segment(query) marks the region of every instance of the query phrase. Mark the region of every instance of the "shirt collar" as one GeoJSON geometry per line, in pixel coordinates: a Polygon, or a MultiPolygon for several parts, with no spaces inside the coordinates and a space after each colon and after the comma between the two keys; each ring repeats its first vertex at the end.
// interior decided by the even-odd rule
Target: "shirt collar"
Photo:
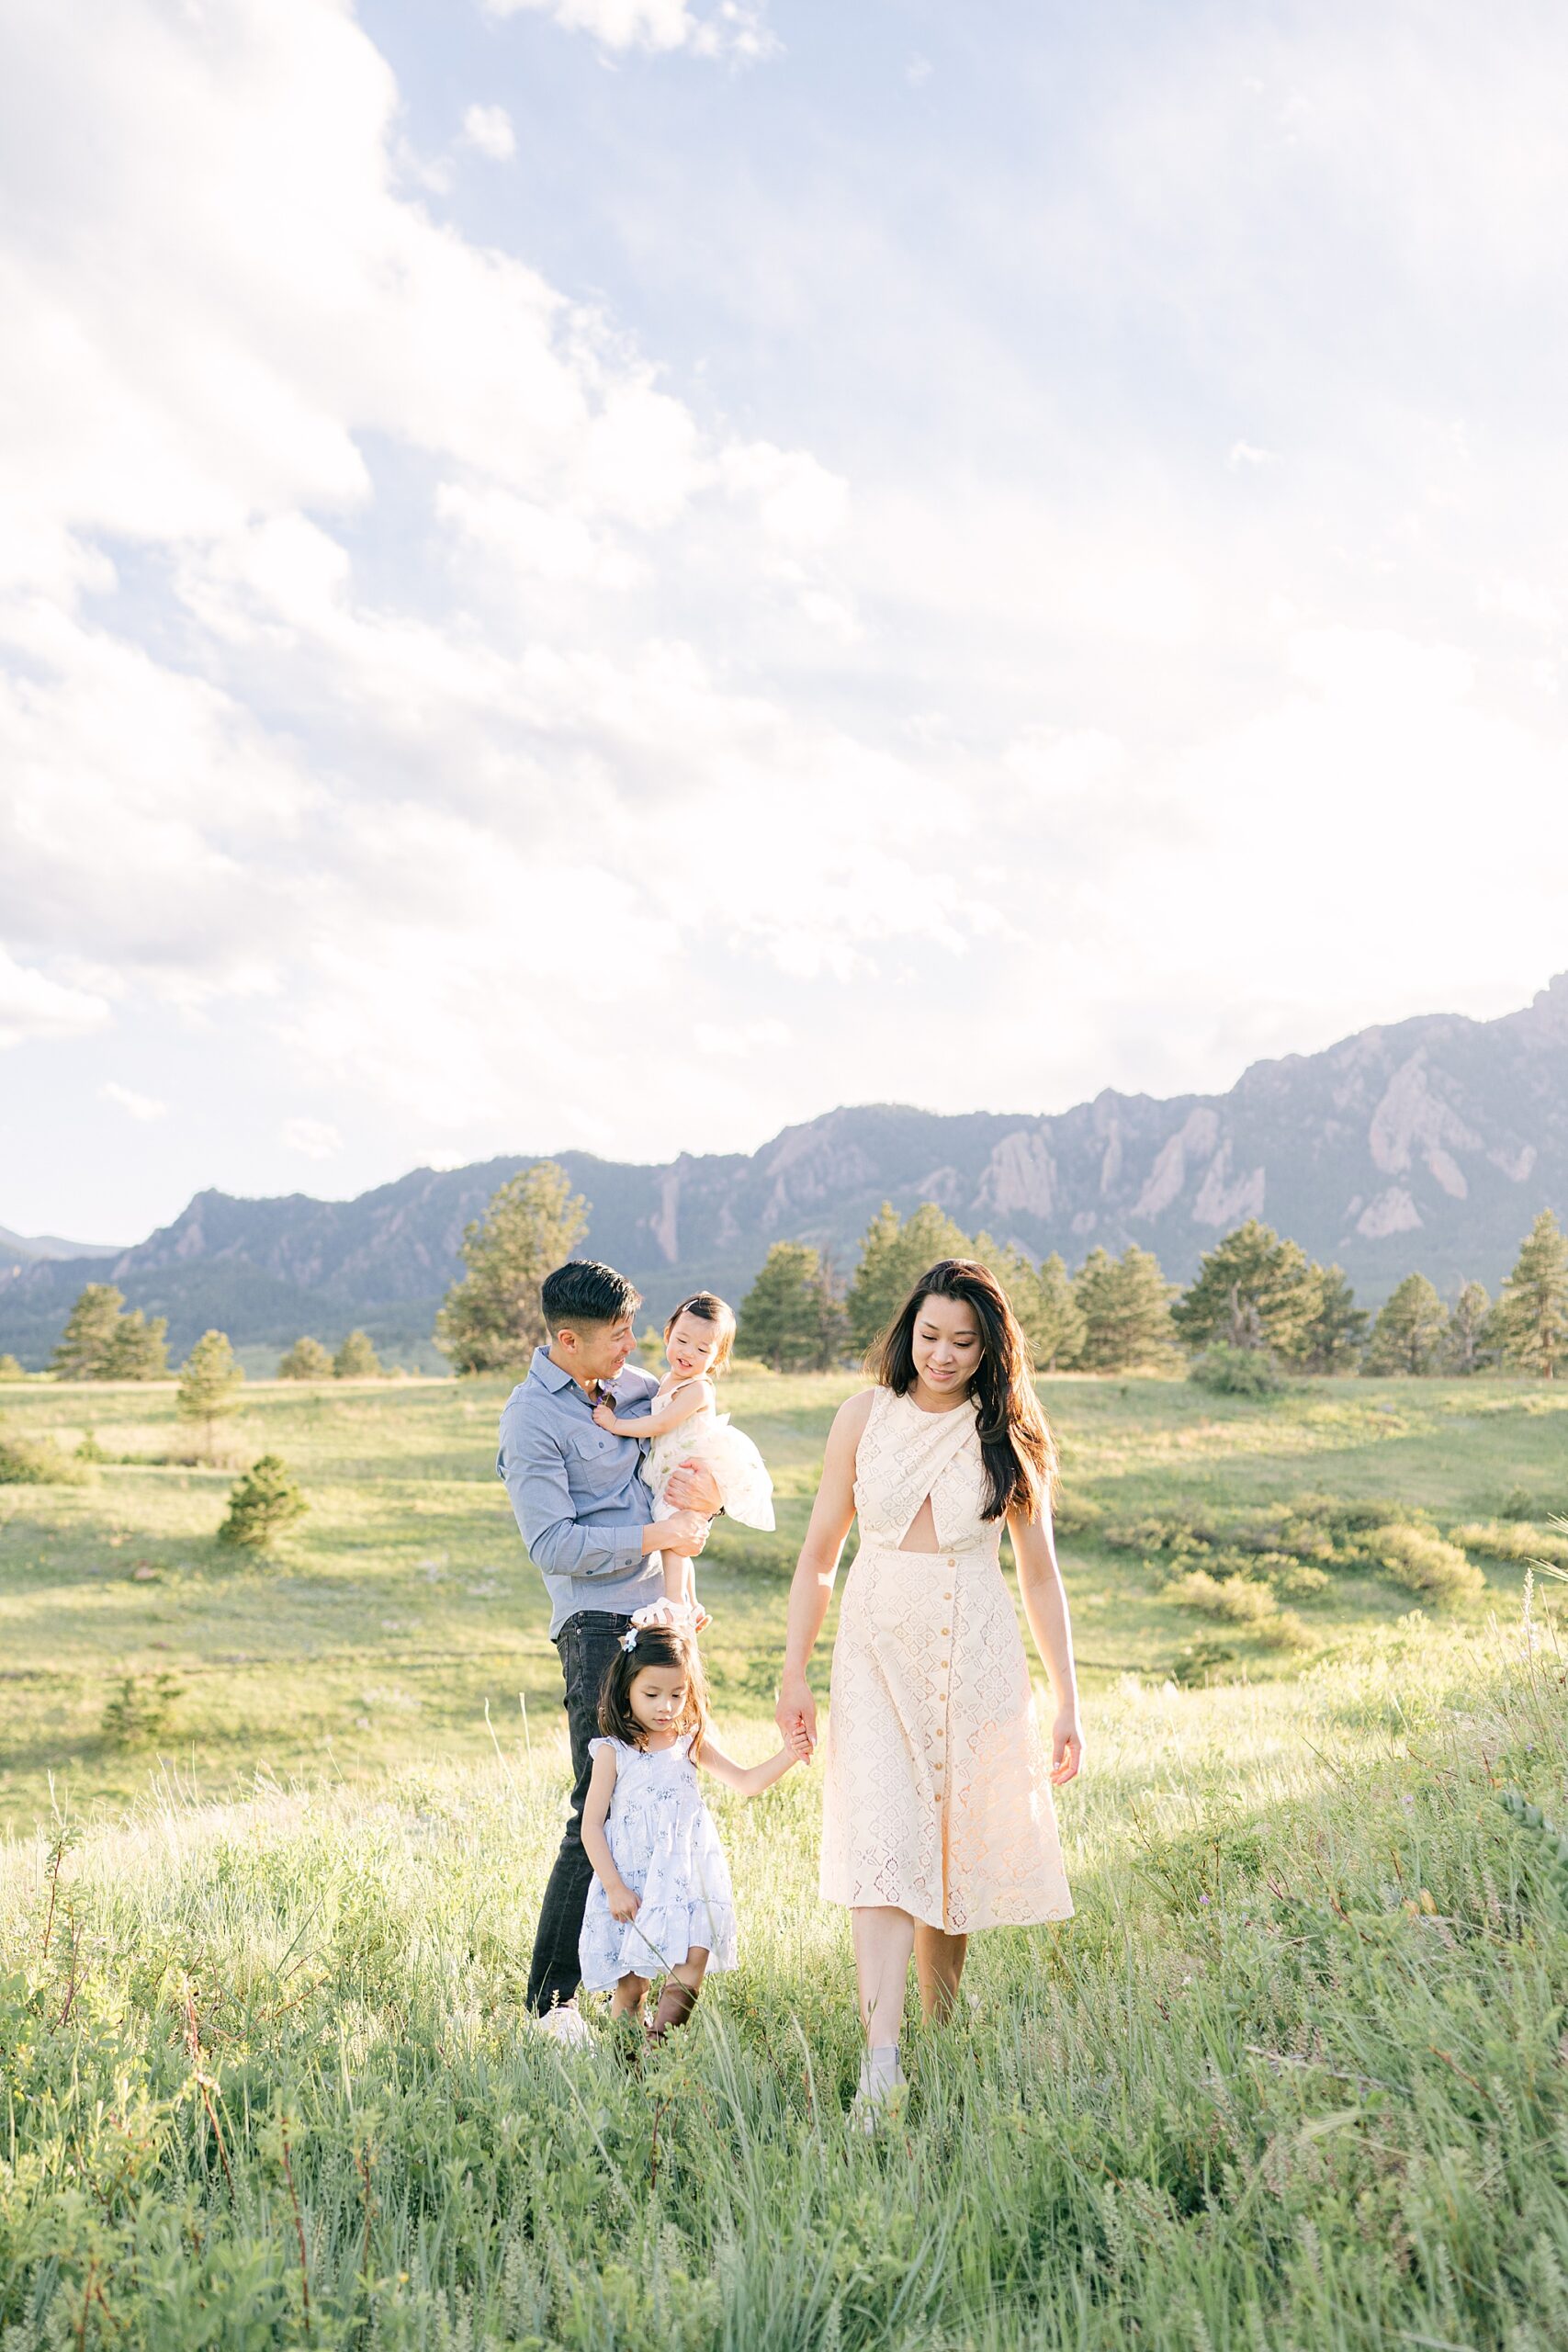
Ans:
{"type": "MultiPolygon", "coordinates": [[[[590,1405],[586,1394],[570,1373],[556,1363],[544,1345],[536,1348],[530,1369],[530,1376],[536,1378],[547,1389],[557,1394],[573,1388],[585,1405],[590,1405]]],[[[615,1381],[600,1384],[601,1395],[619,1406],[622,1401],[618,1375],[615,1381]]]]}

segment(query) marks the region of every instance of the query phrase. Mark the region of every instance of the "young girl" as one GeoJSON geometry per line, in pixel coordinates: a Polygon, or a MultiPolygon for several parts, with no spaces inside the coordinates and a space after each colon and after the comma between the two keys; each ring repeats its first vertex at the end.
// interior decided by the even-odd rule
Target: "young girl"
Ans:
{"type": "Polygon", "coordinates": [[[771,1787],[807,1751],[804,1737],[787,1743],[764,1763],[743,1769],[711,1743],[705,1687],[694,1641],[682,1630],[663,1625],[631,1628],[606,1678],[599,1711],[603,1736],[590,1743],[593,1760],[581,1832],[593,1871],[580,1941],[580,1964],[585,1990],[612,1990],[611,2016],[638,2018],[652,1977],[665,1977],[649,2032],[657,2040],[690,2017],[707,1968],[728,1970],[736,1965],[736,1930],[730,1879],[716,1831],[698,1789],[696,1765],[748,1797],[771,1787]]]}
{"type": "MultiPolygon", "coordinates": [[[[619,1436],[651,1440],[642,1472],[653,1493],[655,1520],[671,1516],[674,1508],[664,1499],[669,1478],[682,1463],[696,1460],[711,1469],[719,1483],[726,1514],[750,1526],[771,1531],[774,1526],[771,1479],[756,1445],[716,1410],[715,1379],[730,1356],[737,1321],[728,1305],[707,1291],[685,1298],[666,1323],[664,1336],[668,1367],[649,1416],[622,1419],[607,1400],[594,1409],[598,1426],[619,1436]]],[[[665,1599],[682,1622],[689,1623],[695,1610],[694,1563],[682,1555],[664,1555],[665,1599]]]]}

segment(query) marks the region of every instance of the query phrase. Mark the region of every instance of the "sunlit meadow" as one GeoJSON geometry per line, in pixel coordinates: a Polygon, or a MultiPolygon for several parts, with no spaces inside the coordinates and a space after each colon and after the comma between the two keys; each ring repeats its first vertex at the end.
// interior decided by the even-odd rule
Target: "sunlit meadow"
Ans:
{"type": "MultiPolygon", "coordinates": [[[[4,1426],[118,1458],[78,1464],[82,1484],[0,1487],[8,1844],[0,1861],[6,2110],[0,2156],[0,2342],[7,2352],[53,2346],[570,2347],[570,2352],[807,2352],[807,2347],[1467,2346],[1546,2352],[1568,2336],[1568,1730],[1552,1580],[1527,1583],[1527,1557],[1562,1548],[1548,1516],[1565,1423],[1553,1393],[1506,1384],[1313,1384],[1263,1405],[1218,1404],[1175,1382],[1048,1384],[1066,1459],[1065,1548],[1086,1670],[1090,1768],[1060,1807],[1078,1916],[1065,1928],[978,1939],[957,2024],[911,2040],[908,2106],[872,2143],[845,2129],[856,2055],[846,1928],[814,1893],[818,1784],[802,1771],[751,1805],[715,1795],[738,1883],[743,1964],[710,1987],[691,2030],[628,2074],[608,2047],[574,2061],[520,2022],[530,1930],[565,1792],[558,1674],[489,1455],[498,1392],[444,1384],[253,1390],[217,1464],[184,1463],[169,1391],[7,1391],[4,1426]],[[312,1509],[275,1558],[233,1566],[211,1542],[234,1467],[267,1444],[288,1457],[312,1509]],[[1485,1577],[1424,1598],[1374,1562],[1356,1504],[1485,1577]],[[1269,1595],[1219,1615],[1209,1586],[1269,1595]]],[[[784,1504],[775,1542],[721,1529],[705,1577],[720,1720],[743,1756],[765,1752],[785,1579],[837,1385],[755,1377],[728,1400],[775,1464],[784,1504]]]]}

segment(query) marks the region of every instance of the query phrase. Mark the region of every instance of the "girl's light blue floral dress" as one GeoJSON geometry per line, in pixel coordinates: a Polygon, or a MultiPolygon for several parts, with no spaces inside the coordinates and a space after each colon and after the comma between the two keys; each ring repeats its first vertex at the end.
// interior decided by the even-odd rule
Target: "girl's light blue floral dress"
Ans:
{"type": "Polygon", "coordinates": [[[610,1990],[626,1973],[655,1978],[683,1960],[694,1944],[709,1950],[708,1972],[734,1969],[738,1956],[732,1886],[715,1824],[702,1798],[686,1734],[668,1748],[652,1753],[604,1736],[591,1742],[591,1754],[609,1747],[615,1753],[616,1779],[606,1823],[606,1840],[621,1877],[641,1898],[640,1909],[630,1923],[613,1919],[604,1889],[596,1874],[590,1887],[580,1941],[580,1964],[583,1985],[590,1991],[610,1990]]]}

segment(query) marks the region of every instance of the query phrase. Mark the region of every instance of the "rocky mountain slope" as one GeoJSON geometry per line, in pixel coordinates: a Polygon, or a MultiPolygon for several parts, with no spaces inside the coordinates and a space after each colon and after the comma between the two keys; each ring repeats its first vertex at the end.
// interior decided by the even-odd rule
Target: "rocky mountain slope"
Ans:
{"type": "MultiPolygon", "coordinates": [[[[685,1156],[664,1167],[613,1163],[571,1151],[557,1154],[592,1208],[590,1248],[634,1275],[657,1311],[699,1280],[738,1297],[775,1239],[802,1238],[828,1249],[847,1272],[866,1223],[885,1198],[903,1209],[934,1199],[962,1224],[1078,1263],[1093,1246],[1152,1248],[1174,1279],[1190,1277],[1202,1250],[1246,1216],[1259,1215],[1320,1258],[1342,1262],[1364,1298],[1376,1301],[1414,1267],[1450,1292],[1472,1274],[1495,1288],[1542,1205],[1568,1218],[1568,973],[1525,1009],[1488,1023],[1439,1014],[1366,1030],[1321,1053],[1255,1064],[1225,1095],[1161,1100],[1108,1092],[1061,1114],[935,1114],[888,1104],[838,1110],[784,1131],[752,1155],[685,1156]]],[[[525,1159],[505,1158],[445,1173],[422,1170],[346,1203],[198,1194],[175,1222],[118,1257],[0,1264],[0,1347],[40,1363],[83,1282],[112,1278],[133,1304],[167,1316],[179,1350],[211,1322],[238,1340],[287,1342],[303,1329],[332,1339],[357,1321],[395,1348],[426,1337],[434,1305],[456,1272],[462,1227],[525,1159]]]]}

